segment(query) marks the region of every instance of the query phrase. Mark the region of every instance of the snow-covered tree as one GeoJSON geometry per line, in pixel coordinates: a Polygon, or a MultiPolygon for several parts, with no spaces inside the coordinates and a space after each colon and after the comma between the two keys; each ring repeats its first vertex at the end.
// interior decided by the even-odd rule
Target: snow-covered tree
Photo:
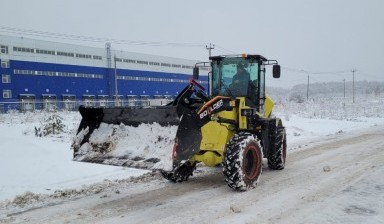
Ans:
{"type": "Polygon", "coordinates": [[[35,135],[39,137],[44,136],[51,135],[56,135],[64,132],[65,125],[63,122],[63,118],[55,113],[51,115],[44,121],[44,122],[40,128],[35,127],[35,135]]]}

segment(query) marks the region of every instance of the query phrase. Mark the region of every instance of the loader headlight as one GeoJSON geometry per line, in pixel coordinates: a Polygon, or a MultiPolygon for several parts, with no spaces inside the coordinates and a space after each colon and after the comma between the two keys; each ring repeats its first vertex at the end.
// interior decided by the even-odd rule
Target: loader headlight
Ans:
{"type": "Polygon", "coordinates": [[[249,108],[245,109],[241,109],[241,115],[244,116],[252,116],[254,113],[254,109],[252,108],[249,108]]]}

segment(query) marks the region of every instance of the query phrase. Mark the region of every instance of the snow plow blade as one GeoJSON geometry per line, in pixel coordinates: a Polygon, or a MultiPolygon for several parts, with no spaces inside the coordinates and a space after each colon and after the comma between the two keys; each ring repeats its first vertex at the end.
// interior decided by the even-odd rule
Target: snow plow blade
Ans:
{"type": "MultiPolygon", "coordinates": [[[[171,127],[167,129],[176,131],[179,120],[177,113],[176,106],[171,105],[169,106],[162,106],[150,108],[103,108],[87,107],[81,106],[79,109],[82,119],[71,147],[73,150],[73,160],[78,161],[120,166],[148,169],[162,169],[159,163],[162,156],[157,154],[157,152],[150,152],[146,155],[135,150],[129,151],[130,147],[136,149],[142,148],[143,151],[150,150],[150,145],[156,145],[156,142],[145,142],[153,134],[151,141],[155,141],[158,139],[167,139],[172,142],[176,133],[162,132],[165,126],[171,127]],[[146,136],[138,136],[134,128],[139,127],[147,131],[142,131],[146,136]],[[136,141],[141,138],[144,143],[140,144],[136,141]]],[[[164,150],[168,157],[173,143],[169,143],[170,146],[166,145],[164,150]]]]}

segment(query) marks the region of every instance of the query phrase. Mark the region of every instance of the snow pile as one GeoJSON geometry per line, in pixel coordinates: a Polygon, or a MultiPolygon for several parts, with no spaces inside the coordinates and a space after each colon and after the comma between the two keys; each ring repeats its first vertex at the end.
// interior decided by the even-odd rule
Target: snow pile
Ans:
{"type": "Polygon", "coordinates": [[[90,137],[88,142],[80,146],[79,143],[88,132],[88,128],[80,132],[74,139],[74,148],[79,147],[74,160],[83,161],[96,162],[105,164],[132,167],[139,168],[172,170],[172,165],[171,154],[177,129],[177,126],[163,127],[156,123],[152,124],[142,124],[137,127],[126,126],[122,124],[118,125],[101,123],[98,129],[94,130],[90,137]]]}

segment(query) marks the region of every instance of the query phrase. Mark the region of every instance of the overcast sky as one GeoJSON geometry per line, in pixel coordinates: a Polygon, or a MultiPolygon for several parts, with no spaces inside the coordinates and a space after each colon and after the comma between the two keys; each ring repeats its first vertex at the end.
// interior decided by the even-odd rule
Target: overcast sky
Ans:
{"type": "MultiPolygon", "coordinates": [[[[357,69],[355,80],[384,81],[384,0],[263,0],[239,0],[235,1],[221,0],[196,0],[192,1],[172,0],[54,0],[0,0],[1,5],[0,22],[0,34],[34,37],[20,32],[10,32],[9,28],[13,28],[90,37],[114,39],[129,41],[138,41],[142,44],[122,44],[112,43],[112,47],[116,49],[206,61],[209,53],[204,46],[211,43],[216,46],[212,51],[212,55],[240,53],[260,54],[269,59],[277,59],[282,67],[282,78],[274,81],[268,73],[268,80],[272,85],[289,87],[298,83],[306,83],[309,72],[310,82],[341,81],[352,81],[352,69],[357,69]],[[159,43],[163,46],[151,46],[150,42],[159,43]]],[[[104,42],[81,41],[80,44],[104,47],[104,42]]],[[[69,40],[55,39],[61,43],[69,40]]]]}

